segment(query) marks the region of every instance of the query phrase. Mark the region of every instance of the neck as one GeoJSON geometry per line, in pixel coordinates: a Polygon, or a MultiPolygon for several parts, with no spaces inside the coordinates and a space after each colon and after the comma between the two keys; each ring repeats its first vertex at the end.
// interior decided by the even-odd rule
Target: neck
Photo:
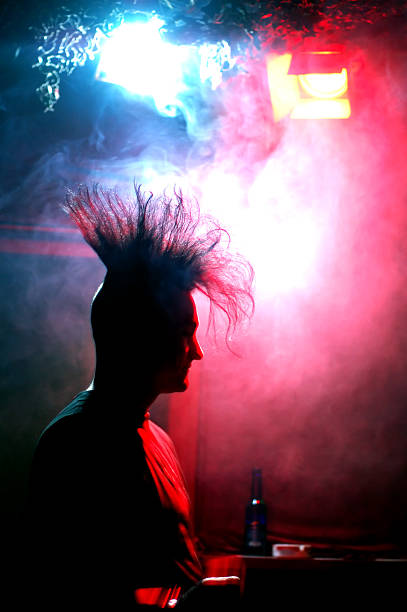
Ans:
{"type": "Polygon", "coordinates": [[[112,397],[113,401],[113,405],[120,405],[125,410],[129,410],[134,411],[143,416],[159,394],[146,381],[134,375],[131,378],[122,371],[118,374],[111,368],[105,368],[102,364],[98,363],[96,367],[94,377],[88,389],[96,392],[102,394],[104,398],[112,397]]]}

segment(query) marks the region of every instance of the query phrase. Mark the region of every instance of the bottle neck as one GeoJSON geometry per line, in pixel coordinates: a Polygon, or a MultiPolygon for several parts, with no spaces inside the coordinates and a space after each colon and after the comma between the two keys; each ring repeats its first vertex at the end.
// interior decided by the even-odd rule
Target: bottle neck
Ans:
{"type": "Polygon", "coordinates": [[[252,499],[261,500],[262,498],[262,474],[261,469],[253,469],[252,474],[252,499]]]}

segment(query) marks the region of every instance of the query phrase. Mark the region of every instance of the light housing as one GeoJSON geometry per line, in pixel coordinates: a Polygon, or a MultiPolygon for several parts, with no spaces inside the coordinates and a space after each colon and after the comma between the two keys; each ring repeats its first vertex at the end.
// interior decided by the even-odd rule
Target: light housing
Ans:
{"type": "Polygon", "coordinates": [[[348,119],[351,114],[350,102],[347,96],[348,90],[348,73],[345,54],[340,51],[332,50],[328,51],[306,51],[295,54],[271,55],[267,56],[267,70],[270,94],[275,121],[279,121],[284,117],[289,116],[293,119],[348,119]]]}

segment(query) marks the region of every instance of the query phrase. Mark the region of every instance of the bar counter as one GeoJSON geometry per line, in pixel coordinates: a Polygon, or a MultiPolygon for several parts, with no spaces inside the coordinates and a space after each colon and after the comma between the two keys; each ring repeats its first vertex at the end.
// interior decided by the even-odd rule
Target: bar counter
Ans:
{"type": "Polygon", "coordinates": [[[245,611],[271,610],[280,607],[285,610],[295,610],[302,606],[315,610],[328,610],[332,608],[348,610],[367,610],[372,606],[388,611],[405,609],[407,586],[407,557],[388,558],[379,556],[375,558],[341,557],[309,557],[299,558],[293,557],[251,556],[237,555],[208,555],[204,560],[205,576],[223,576],[234,575],[240,577],[240,599],[242,607],[245,611]]]}

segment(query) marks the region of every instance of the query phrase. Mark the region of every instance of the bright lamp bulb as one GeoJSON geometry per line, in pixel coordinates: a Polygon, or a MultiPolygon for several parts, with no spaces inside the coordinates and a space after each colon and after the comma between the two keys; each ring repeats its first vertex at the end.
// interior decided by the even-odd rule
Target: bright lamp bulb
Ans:
{"type": "Polygon", "coordinates": [[[347,90],[348,86],[347,71],[344,67],[340,73],[332,73],[322,74],[315,73],[298,75],[299,81],[303,89],[310,95],[317,98],[330,99],[336,98],[343,95],[347,90]]]}
{"type": "Polygon", "coordinates": [[[132,93],[153,98],[158,110],[168,115],[176,114],[177,99],[178,95],[185,87],[183,83],[183,65],[188,55],[188,47],[168,44],[161,39],[160,29],[165,23],[156,16],[147,22],[138,22],[124,23],[110,33],[101,46],[101,54],[96,76],[100,80],[120,85],[132,93]]]}

